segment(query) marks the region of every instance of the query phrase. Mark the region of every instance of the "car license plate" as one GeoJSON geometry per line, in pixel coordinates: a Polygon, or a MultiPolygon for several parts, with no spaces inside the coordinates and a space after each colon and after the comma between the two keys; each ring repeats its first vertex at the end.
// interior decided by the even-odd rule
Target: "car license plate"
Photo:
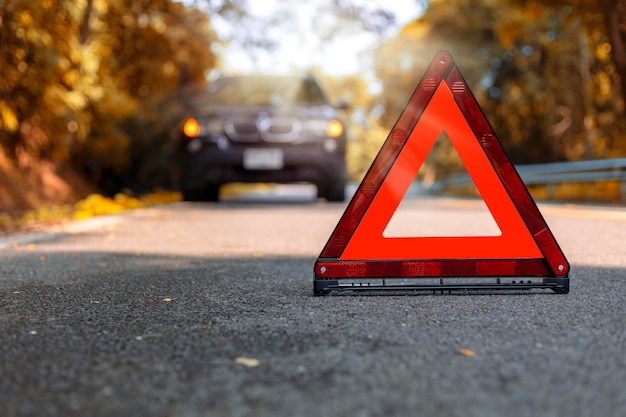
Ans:
{"type": "Polygon", "coordinates": [[[264,169],[269,170],[275,170],[283,168],[284,163],[283,152],[281,149],[267,148],[249,148],[244,150],[243,157],[243,165],[245,169],[252,170],[264,169]]]}

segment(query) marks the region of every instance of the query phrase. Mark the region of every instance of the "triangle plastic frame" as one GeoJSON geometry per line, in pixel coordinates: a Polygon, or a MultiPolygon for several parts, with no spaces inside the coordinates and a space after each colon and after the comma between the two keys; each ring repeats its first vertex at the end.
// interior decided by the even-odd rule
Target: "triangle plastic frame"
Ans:
{"type": "Polygon", "coordinates": [[[569,264],[542,216],[449,53],[442,51],[437,53],[412,95],[314,265],[314,295],[325,295],[334,290],[344,291],[411,290],[442,291],[463,290],[510,290],[549,289],[561,294],[569,291],[569,264]],[[447,133],[501,231],[501,236],[426,237],[384,238],[382,233],[442,130],[447,133]]]}

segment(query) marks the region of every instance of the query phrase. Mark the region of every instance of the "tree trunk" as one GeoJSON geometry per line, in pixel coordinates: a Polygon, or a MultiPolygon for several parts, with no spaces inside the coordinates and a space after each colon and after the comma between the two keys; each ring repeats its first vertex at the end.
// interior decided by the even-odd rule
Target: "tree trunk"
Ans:
{"type": "Polygon", "coordinates": [[[83,16],[80,28],[80,43],[85,44],[88,40],[90,28],[89,26],[89,22],[93,8],[93,0],[87,0],[87,2],[83,16]]]}
{"type": "Polygon", "coordinates": [[[626,0],[605,0],[604,14],[606,18],[608,33],[612,48],[612,57],[618,73],[620,77],[620,81],[622,92],[622,97],[626,102],[626,0]]]}

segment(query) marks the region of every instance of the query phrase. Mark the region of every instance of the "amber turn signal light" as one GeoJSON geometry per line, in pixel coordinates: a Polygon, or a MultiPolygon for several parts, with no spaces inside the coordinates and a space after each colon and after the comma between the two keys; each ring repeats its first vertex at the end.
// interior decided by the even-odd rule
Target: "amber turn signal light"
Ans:
{"type": "Polygon", "coordinates": [[[338,137],[342,134],[344,130],[343,126],[341,122],[337,120],[332,120],[328,123],[326,131],[328,135],[329,136],[334,138],[338,137]]]}
{"type": "Polygon", "coordinates": [[[200,128],[199,124],[196,119],[192,118],[188,118],[185,122],[183,126],[183,131],[186,136],[191,137],[197,137],[200,132],[200,128]]]}

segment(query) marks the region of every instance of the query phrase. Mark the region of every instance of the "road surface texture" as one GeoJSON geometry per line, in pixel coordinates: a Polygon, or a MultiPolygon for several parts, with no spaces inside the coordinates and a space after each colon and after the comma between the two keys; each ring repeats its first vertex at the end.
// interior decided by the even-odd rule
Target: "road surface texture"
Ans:
{"type": "MultiPolygon", "coordinates": [[[[626,417],[626,209],[541,204],[540,208],[571,264],[571,292],[565,296],[543,291],[496,294],[346,295],[312,296],[313,264],[346,206],[312,201],[249,201],[180,203],[55,227],[34,235],[3,237],[0,245],[0,417],[25,416],[191,416],[463,416],[561,416],[626,417]]],[[[424,199],[407,202],[406,206],[424,221],[423,233],[444,234],[486,222],[482,206],[470,200],[424,199]]]]}

